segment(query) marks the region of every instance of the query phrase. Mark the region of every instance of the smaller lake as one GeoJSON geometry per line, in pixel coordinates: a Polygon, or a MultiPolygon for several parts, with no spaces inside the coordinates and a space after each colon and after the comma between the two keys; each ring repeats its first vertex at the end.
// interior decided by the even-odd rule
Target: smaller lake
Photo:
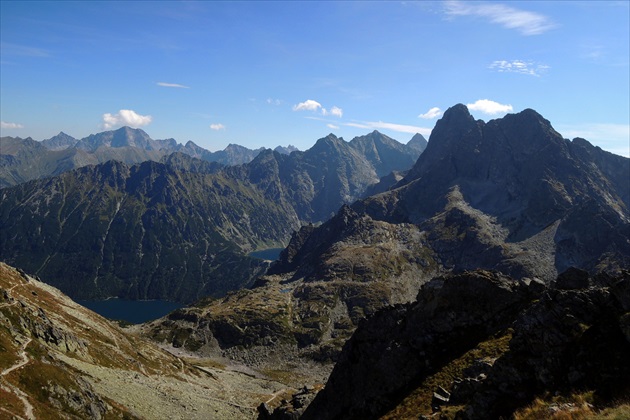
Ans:
{"type": "Polygon", "coordinates": [[[270,248],[270,249],[255,251],[248,254],[248,255],[252,257],[261,259],[274,261],[278,259],[282,250],[284,250],[284,248],[270,248]]]}
{"type": "Polygon", "coordinates": [[[143,300],[137,301],[113,298],[101,301],[92,301],[78,300],[77,303],[95,312],[104,317],[114,320],[120,320],[135,324],[150,321],[161,317],[171,312],[184,306],[183,304],[168,301],[156,300],[143,300]]]}

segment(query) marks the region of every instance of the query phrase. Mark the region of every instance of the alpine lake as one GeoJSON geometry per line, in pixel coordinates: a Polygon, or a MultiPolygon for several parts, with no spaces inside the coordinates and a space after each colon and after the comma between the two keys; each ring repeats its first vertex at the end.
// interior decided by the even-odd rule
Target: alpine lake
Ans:
{"type": "MultiPolygon", "coordinates": [[[[184,306],[184,304],[176,302],[161,300],[131,300],[115,298],[97,301],[89,300],[77,300],[77,303],[109,319],[126,323],[135,324],[147,322],[164,316],[171,312],[184,306]]],[[[284,248],[271,248],[264,250],[256,251],[249,254],[249,256],[265,260],[276,260],[284,248]]]]}

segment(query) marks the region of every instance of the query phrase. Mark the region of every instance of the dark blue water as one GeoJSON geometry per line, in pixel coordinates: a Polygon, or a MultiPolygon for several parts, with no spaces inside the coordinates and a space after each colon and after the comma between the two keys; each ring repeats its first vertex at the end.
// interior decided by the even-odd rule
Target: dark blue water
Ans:
{"type": "Polygon", "coordinates": [[[115,298],[102,301],[89,301],[81,300],[76,302],[100,315],[113,320],[120,320],[135,324],[150,321],[161,317],[185,305],[179,303],[159,300],[135,301],[115,298]]]}
{"type": "Polygon", "coordinates": [[[269,249],[252,252],[248,255],[252,257],[261,259],[274,261],[278,259],[281,252],[284,248],[271,248],[269,249]]]}

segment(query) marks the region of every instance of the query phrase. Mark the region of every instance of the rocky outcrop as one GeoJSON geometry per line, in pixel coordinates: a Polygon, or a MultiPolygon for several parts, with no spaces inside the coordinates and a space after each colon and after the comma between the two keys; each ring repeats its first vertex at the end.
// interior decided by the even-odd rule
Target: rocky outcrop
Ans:
{"type": "MultiPolygon", "coordinates": [[[[452,404],[460,407],[456,418],[477,419],[507,418],[518,408],[530,403],[539,395],[594,391],[598,402],[604,404],[627,396],[630,375],[628,323],[630,272],[616,276],[600,275],[592,278],[584,271],[572,269],[561,275],[550,289],[536,279],[515,281],[496,273],[479,271],[435,279],[423,286],[415,303],[383,310],[362,323],[346,345],[325,387],[306,410],[302,418],[332,419],[343,418],[378,418],[394,408],[432,375],[448,366],[476,346],[506,331],[513,336],[506,351],[497,360],[477,359],[449,384],[434,391],[432,405],[434,411],[444,409],[452,404]]],[[[432,412],[416,411],[414,416],[428,415],[432,412]]]]}
{"type": "Polygon", "coordinates": [[[515,321],[513,338],[508,352],[496,361],[482,385],[472,396],[460,414],[460,419],[495,418],[510,415],[515,409],[531,402],[535,396],[547,393],[567,395],[579,391],[594,391],[596,399],[603,405],[619,398],[626,398],[630,383],[630,342],[626,324],[630,308],[627,304],[630,288],[630,272],[625,272],[620,277],[593,279],[601,285],[589,288],[577,288],[584,280],[584,274],[574,271],[563,280],[559,278],[556,288],[550,289],[515,321]]]}
{"type": "Polygon", "coordinates": [[[365,418],[375,418],[393,406],[418,383],[453,358],[458,356],[490,336],[507,328],[516,315],[536,296],[539,289],[524,282],[518,282],[496,273],[486,272],[477,272],[448,277],[437,278],[425,284],[420,291],[416,302],[381,311],[362,323],[344,348],[327,384],[304,414],[304,419],[365,418]]]}

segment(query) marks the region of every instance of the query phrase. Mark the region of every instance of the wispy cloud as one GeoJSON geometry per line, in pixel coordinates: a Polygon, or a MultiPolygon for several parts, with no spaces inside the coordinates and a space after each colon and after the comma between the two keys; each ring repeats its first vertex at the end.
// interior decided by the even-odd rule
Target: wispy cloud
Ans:
{"type": "Polygon", "coordinates": [[[352,127],[376,130],[381,129],[385,129],[393,131],[414,134],[419,133],[425,136],[430,135],[432,129],[428,128],[415,126],[384,122],[383,121],[371,122],[359,121],[361,122],[354,122],[344,123],[343,125],[352,127]]]}
{"type": "Polygon", "coordinates": [[[279,99],[267,98],[266,102],[271,105],[273,105],[278,106],[282,104],[282,100],[279,99]]]}
{"type": "Polygon", "coordinates": [[[487,19],[491,22],[502,26],[506,28],[516,30],[522,34],[528,36],[541,34],[550,30],[557,26],[550,18],[544,15],[537,13],[519,9],[501,4],[493,3],[466,2],[453,0],[444,2],[444,7],[445,13],[449,16],[474,16],[487,19]]]}
{"type": "Polygon", "coordinates": [[[3,55],[12,55],[21,56],[36,57],[45,58],[51,56],[50,52],[46,50],[41,48],[22,45],[10,43],[2,42],[0,46],[3,55]]]}
{"type": "Polygon", "coordinates": [[[321,112],[322,115],[327,116],[333,116],[341,118],[343,115],[343,110],[335,105],[329,110],[325,108],[318,102],[314,100],[309,99],[305,101],[297,104],[293,106],[293,111],[306,111],[321,112]]]}
{"type": "Polygon", "coordinates": [[[210,125],[210,127],[211,129],[217,131],[221,130],[225,130],[226,128],[226,126],[220,123],[214,123],[210,125]]]}
{"type": "Polygon", "coordinates": [[[10,122],[1,121],[0,123],[0,127],[3,129],[20,129],[25,127],[21,124],[10,122]]]}
{"type": "Polygon", "coordinates": [[[149,115],[144,116],[139,114],[132,110],[127,110],[123,109],[115,114],[107,113],[102,115],[103,124],[102,124],[105,129],[109,129],[118,126],[129,126],[135,128],[148,125],[152,122],[152,117],[149,115]]]}
{"type": "Polygon", "coordinates": [[[532,61],[518,60],[506,61],[508,60],[498,60],[491,63],[488,68],[500,72],[507,72],[524,74],[538,77],[545,73],[550,67],[550,66],[541,63],[537,63],[532,61]]]}
{"type": "Polygon", "coordinates": [[[473,103],[467,104],[468,109],[471,111],[479,111],[485,114],[492,115],[507,113],[512,111],[513,109],[512,105],[507,104],[501,104],[497,102],[486,99],[480,99],[473,103]]]}
{"type": "Polygon", "coordinates": [[[338,126],[330,123],[326,125],[328,128],[335,129],[339,129],[339,126],[338,126]]]}
{"type": "Polygon", "coordinates": [[[432,119],[440,117],[442,114],[441,108],[437,107],[433,107],[430,109],[425,113],[418,115],[419,118],[426,119],[432,119]]]}
{"type": "Polygon", "coordinates": [[[155,83],[159,86],[173,88],[178,88],[189,89],[189,86],[187,86],[175,83],[159,82],[155,83]]]}

